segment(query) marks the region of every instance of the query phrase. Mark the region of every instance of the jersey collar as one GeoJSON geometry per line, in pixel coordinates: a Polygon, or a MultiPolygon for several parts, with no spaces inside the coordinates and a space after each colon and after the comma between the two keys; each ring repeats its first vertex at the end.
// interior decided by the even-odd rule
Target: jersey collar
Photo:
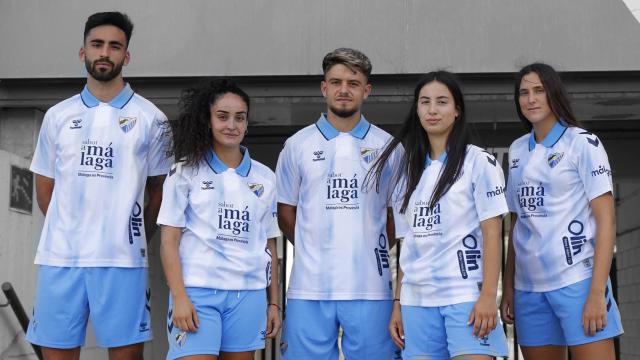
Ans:
{"type": "MultiPolygon", "coordinates": [[[[565,125],[563,120],[558,120],[555,124],[551,130],[547,135],[542,141],[541,144],[546,147],[550,148],[555,145],[567,129],[567,126],[565,125]]],[[[534,131],[532,129],[529,139],[529,151],[532,151],[535,147],[536,144],[534,131]]]]}
{"type": "MultiPolygon", "coordinates": [[[[447,161],[447,153],[446,151],[442,153],[437,160],[443,164],[447,161]]],[[[429,153],[426,154],[425,164],[425,168],[431,165],[432,161],[430,157],[429,153]]]]}
{"type": "MultiPolygon", "coordinates": [[[[320,117],[316,123],[316,126],[326,140],[331,140],[339,135],[340,133],[326,118],[326,113],[322,113],[320,117]]],[[[354,137],[362,140],[367,134],[371,125],[362,115],[359,121],[353,129],[348,133],[354,137]]]]}
{"type": "MultiPolygon", "coordinates": [[[[205,157],[206,160],[211,169],[217,174],[225,172],[229,167],[221,161],[214,151],[211,148],[207,153],[205,157]]],[[[249,173],[251,166],[251,160],[248,149],[244,146],[240,146],[240,150],[243,155],[241,162],[237,168],[235,168],[235,172],[239,175],[243,177],[247,177],[249,173]]]]}
{"type": "MultiPolygon", "coordinates": [[[[124,88],[107,104],[115,108],[122,109],[129,101],[133,97],[134,93],[129,84],[127,82],[124,88]]],[[[101,103],[88,89],[86,84],[80,95],[83,102],[88,108],[92,108],[97,106],[101,103]]]]}

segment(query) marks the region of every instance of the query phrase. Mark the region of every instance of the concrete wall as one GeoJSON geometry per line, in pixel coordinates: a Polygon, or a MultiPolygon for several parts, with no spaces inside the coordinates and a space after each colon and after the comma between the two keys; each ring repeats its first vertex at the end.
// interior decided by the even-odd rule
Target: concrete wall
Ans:
{"type": "Polygon", "coordinates": [[[581,71],[617,71],[640,70],[640,36],[640,26],[621,0],[551,0],[525,1],[467,0],[449,1],[427,0],[342,0],[222,1],[196,0],[182,1],[160,0],[88,0],[45,1],[0,0],[0,78],[56,78],[83,77],[83,67],[78,60],[78,50],[82,43],[83,24],[87,16],[95,11],[118,10],[126,11],[137,25],[131,45],[132,60],[125,73],[134,77],[226,75],[302,75],[321,74],[320,61],[327,51],[340,46],[358,47],[372,58],[375,74],[420,73],[437,67],[464,73],[510,72],[534,60],[545,60],[564,70],[581,71]]]}
{"type": "Polygon", "coordinates": [[[617,246],[618,288],[618,299],[625,333],[621,338],[621,360],[640,360],[640,218],[637,213],[640,208],[640,181],[622,181],[618,183],[617,192],[618,204],[617,211],[618,229],[617,246]]]}
{"type": "MultiPolygon", "coordinates": [[[[29,160],[7,152],[0,149],[0,222],[1,226],[0,237],[0,283],[11,282],[26,311],[30,316],[35,290],[36,267],[32,264],[43,221],[43,217],[34,203],[33,215],[16,212],[9,209],[10,181],[10,166],[14,165],[24,168],[28,168],[29,160]]],[[[24,338],[24,334],[10,307],[1,307],[0,312],[0,359],[8,359],[35,358],[32,349],[24,338]]],[[[0,293],[0,304],[6,301],[4,294],[0,293]]]]}

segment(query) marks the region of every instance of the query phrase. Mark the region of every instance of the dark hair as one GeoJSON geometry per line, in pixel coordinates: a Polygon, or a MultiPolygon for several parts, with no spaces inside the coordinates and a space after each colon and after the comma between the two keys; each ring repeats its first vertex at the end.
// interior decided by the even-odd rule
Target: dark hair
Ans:
{"type": "Polygon", "coordinates": [[[404,213],[408,206],[409,200],[419,182],[425,167],[426,154],[431,149],[428,137],[420,122],[417,112],[417,106],[421,89],[429,83],[436,81],[445,85],[451,93],[459,115],[454,123],[446,144],[447,160],[437,182],[433,193],[429,201],[429,207],[432,208],[457,180],[460,176],[470,138],[465,119],[465,107],[462,92],[454,74],[444,71],[435,71],[427,74],[421,78],[414,90],[414,98],[409,112],[400,128],[394,135],[393,139],[387,144],[367,175],[365,179],[365,186],[375,181],[376,191],[379,191],[380,180],[385,166],[399,144],[403,146],[404,150],[393,172],[391,186],[401,183],[403,191],[400,195],[402,200],[401,213],[404,213]]]}
{"type": "Polygon", "coordinates": [[[201,160],[206,152],[212,148],[213,142],[210,128],[211,108],[219,98],[225,94],[230,93],[237,95],[246,103],[248,116],[250,101],[249,96],[230,79],[221,79],[216,81],[209,82],[197,87],[184,90],[179,103],[180,113],[177,120],[170,121],[173,138],[173,150],[176,161],[183,161],[188,165],[195,165],[201,160]]]}
{"type": "Polygon", "coordinates": [[[372,70],[372,66],[368,57],[363,53],[355,49],[347,48],[338,48],[325,55],[322,64],[323,74],[325,75],[334,65],[341,64],[354,71],[359,71],[364,74],[368,81],[368,79],[372,70]]]}
{"type": "Polygon", "coordinates": [[[98,12],[100,13],[95,13],[89,16],[85,24],[84,35],[85,41],[89,33],[93,28],[104,25],[111,25],[118,28],[124,32],[127,42],[126,46],[128,47],[134,26],[130,19],[126,14],[118,12],[98,12]]]}
{"type": "Polygon", "coordinates": [[[579,122],[573,112],[566,90],[558,73],[554,68],[549,65],[542,63],[533,63],[522,68],[517,75],[514,88],[514,99],[518,116],[529,132],[532,128],[532,124],[522,113],[519,102],[520,92],[520,85],[523,77],[531,72],[536,73],[539,77],[545,90],[548,103],[551,110],[556,117],[563,120],[568,126],[580,126],[579,122]]]}

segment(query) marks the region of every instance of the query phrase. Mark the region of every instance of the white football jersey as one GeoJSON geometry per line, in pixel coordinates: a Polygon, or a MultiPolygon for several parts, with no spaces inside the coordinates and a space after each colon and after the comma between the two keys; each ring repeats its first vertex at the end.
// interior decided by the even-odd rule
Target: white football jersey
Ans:
{"type": "Polygon", "coordinates": [[[533,131],[512,142],[509,153],[510,165],[507,192],[509,210],[518,216],[513,235],[513,241],[516,257],[515,288],[524,291],[551,291],[590,277],[592,273],[595,235],[595,221],[589,203],[593,199],[612,190],[611,168],[602,143],[594,134],[577,127],[566,127],[559,121],[541,143],[536,143],[533,131]]]}
{"type": "Polygon", "coordinates": [[[179,248],[184,284],[189,287],[201,287],[226,290],[253,290],[266,288],[271,275],[271,255],[267,247],[267,239],[281,236],[277,223],[275,174],[267,167],[251,159],[247,148],[241,148],[244,154],[241,163],[236,169],[229,168],[210,150],[197,166],[184,166],[181,162],[174,165],[165,181],[161,208],[158,219],[158,224],[184,228],[179,248]]]}
{"type": "Polygon", "coordinates": [[[380,192],[363,188],[363,182],[367,173],[391,137],[381,129],[369,123],[362,117],[356,126],[348,133],[341,133],[332,126],[323,113],[317,122],[301,130],[288,139],[279,157],[276,171],[278,182],[278,202],[298,207],[296,211],[294,259],[288,294],[288,298],[315,300],[378,300],[391,298],[391,283],[389,275],[389,244],[386,233],[387,208],[390,204],[389,178],[392,170],[387,166],[381,179],[380,192]]]}
{"type": "Polygon", "coordinates": [[[403,239],[400,255],[400,265],[404,273],[400,298],[403,305],[432,307],[474,301],[479,297],[483,279],[483,237],[480,226],[481,221],[506,214],[508,210],[504,193],[504,175],[502,169],[493,156],[476,146],[469,145],[459,178],[431,209],[428,204],[446,162],[446,152],[433,162],[427,154],[425,169],[417,186],[411,195],[408,206],[404,214],[399,213],[401,197],[395,202],[396,236],[403,239]]]}
{"type": "Polygon", "coordinates": [[[165,115],[149,101],[138,95],[128,85],[108,103],[99,102],[85,87],[82,93],[65,100],[49,109],[45,115],[30,170],[35,173],[56,180],[35,259],[36,264],[71,267],[147,267],[147,257],[143,207],[145,185],[147,177],[167,174],[172,162],[168,126],[165,115]]]}

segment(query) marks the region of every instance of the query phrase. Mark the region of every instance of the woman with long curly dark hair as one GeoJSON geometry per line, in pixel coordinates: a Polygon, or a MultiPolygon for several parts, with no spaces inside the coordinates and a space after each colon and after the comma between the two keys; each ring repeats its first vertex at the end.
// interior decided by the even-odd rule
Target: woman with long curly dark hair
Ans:
{"type": "Polygon", "coordinates": [[[502,171],[493,156],[469,143],[464,101],[461,89],[454,75],[443,70],[426,74],[417,84],[410,111],[399,131],[377,160],[367,180],[378,184],[385,163],[399,147],[404,148],[396,173],[395,215],[396,237],[403,238],[400,265],[401,269],[389,329],[395,343],[404,349],[402,358],[459,358],[487,359],[493,356],[506,356],[506,338],[497,318],[496,296],[500,264],[502,215],[507,212],[502,171]]]}
{"type": "Polygon", "coordinates": [[[161,257],[171,294],[167,321],[169,346],[168,359],[197,357],[217,360],[218,356],[236,359],[252,359],[254,350],[265,347],[264,339],[275,337],[280,328],[277,281],[272,281],[272,274],[278,273],[275,237],[280,235],[276,216],[275,175],[270,169],[250,158],[248,149],[240,145],[246,133],[249,115],[249,96],[230,80],[219,80],[185,92],[181,100],[181,112],[178,120],[171,124],[176,162],[165,181],[162,204],[158,220],[161,225],[161,257]]]}

